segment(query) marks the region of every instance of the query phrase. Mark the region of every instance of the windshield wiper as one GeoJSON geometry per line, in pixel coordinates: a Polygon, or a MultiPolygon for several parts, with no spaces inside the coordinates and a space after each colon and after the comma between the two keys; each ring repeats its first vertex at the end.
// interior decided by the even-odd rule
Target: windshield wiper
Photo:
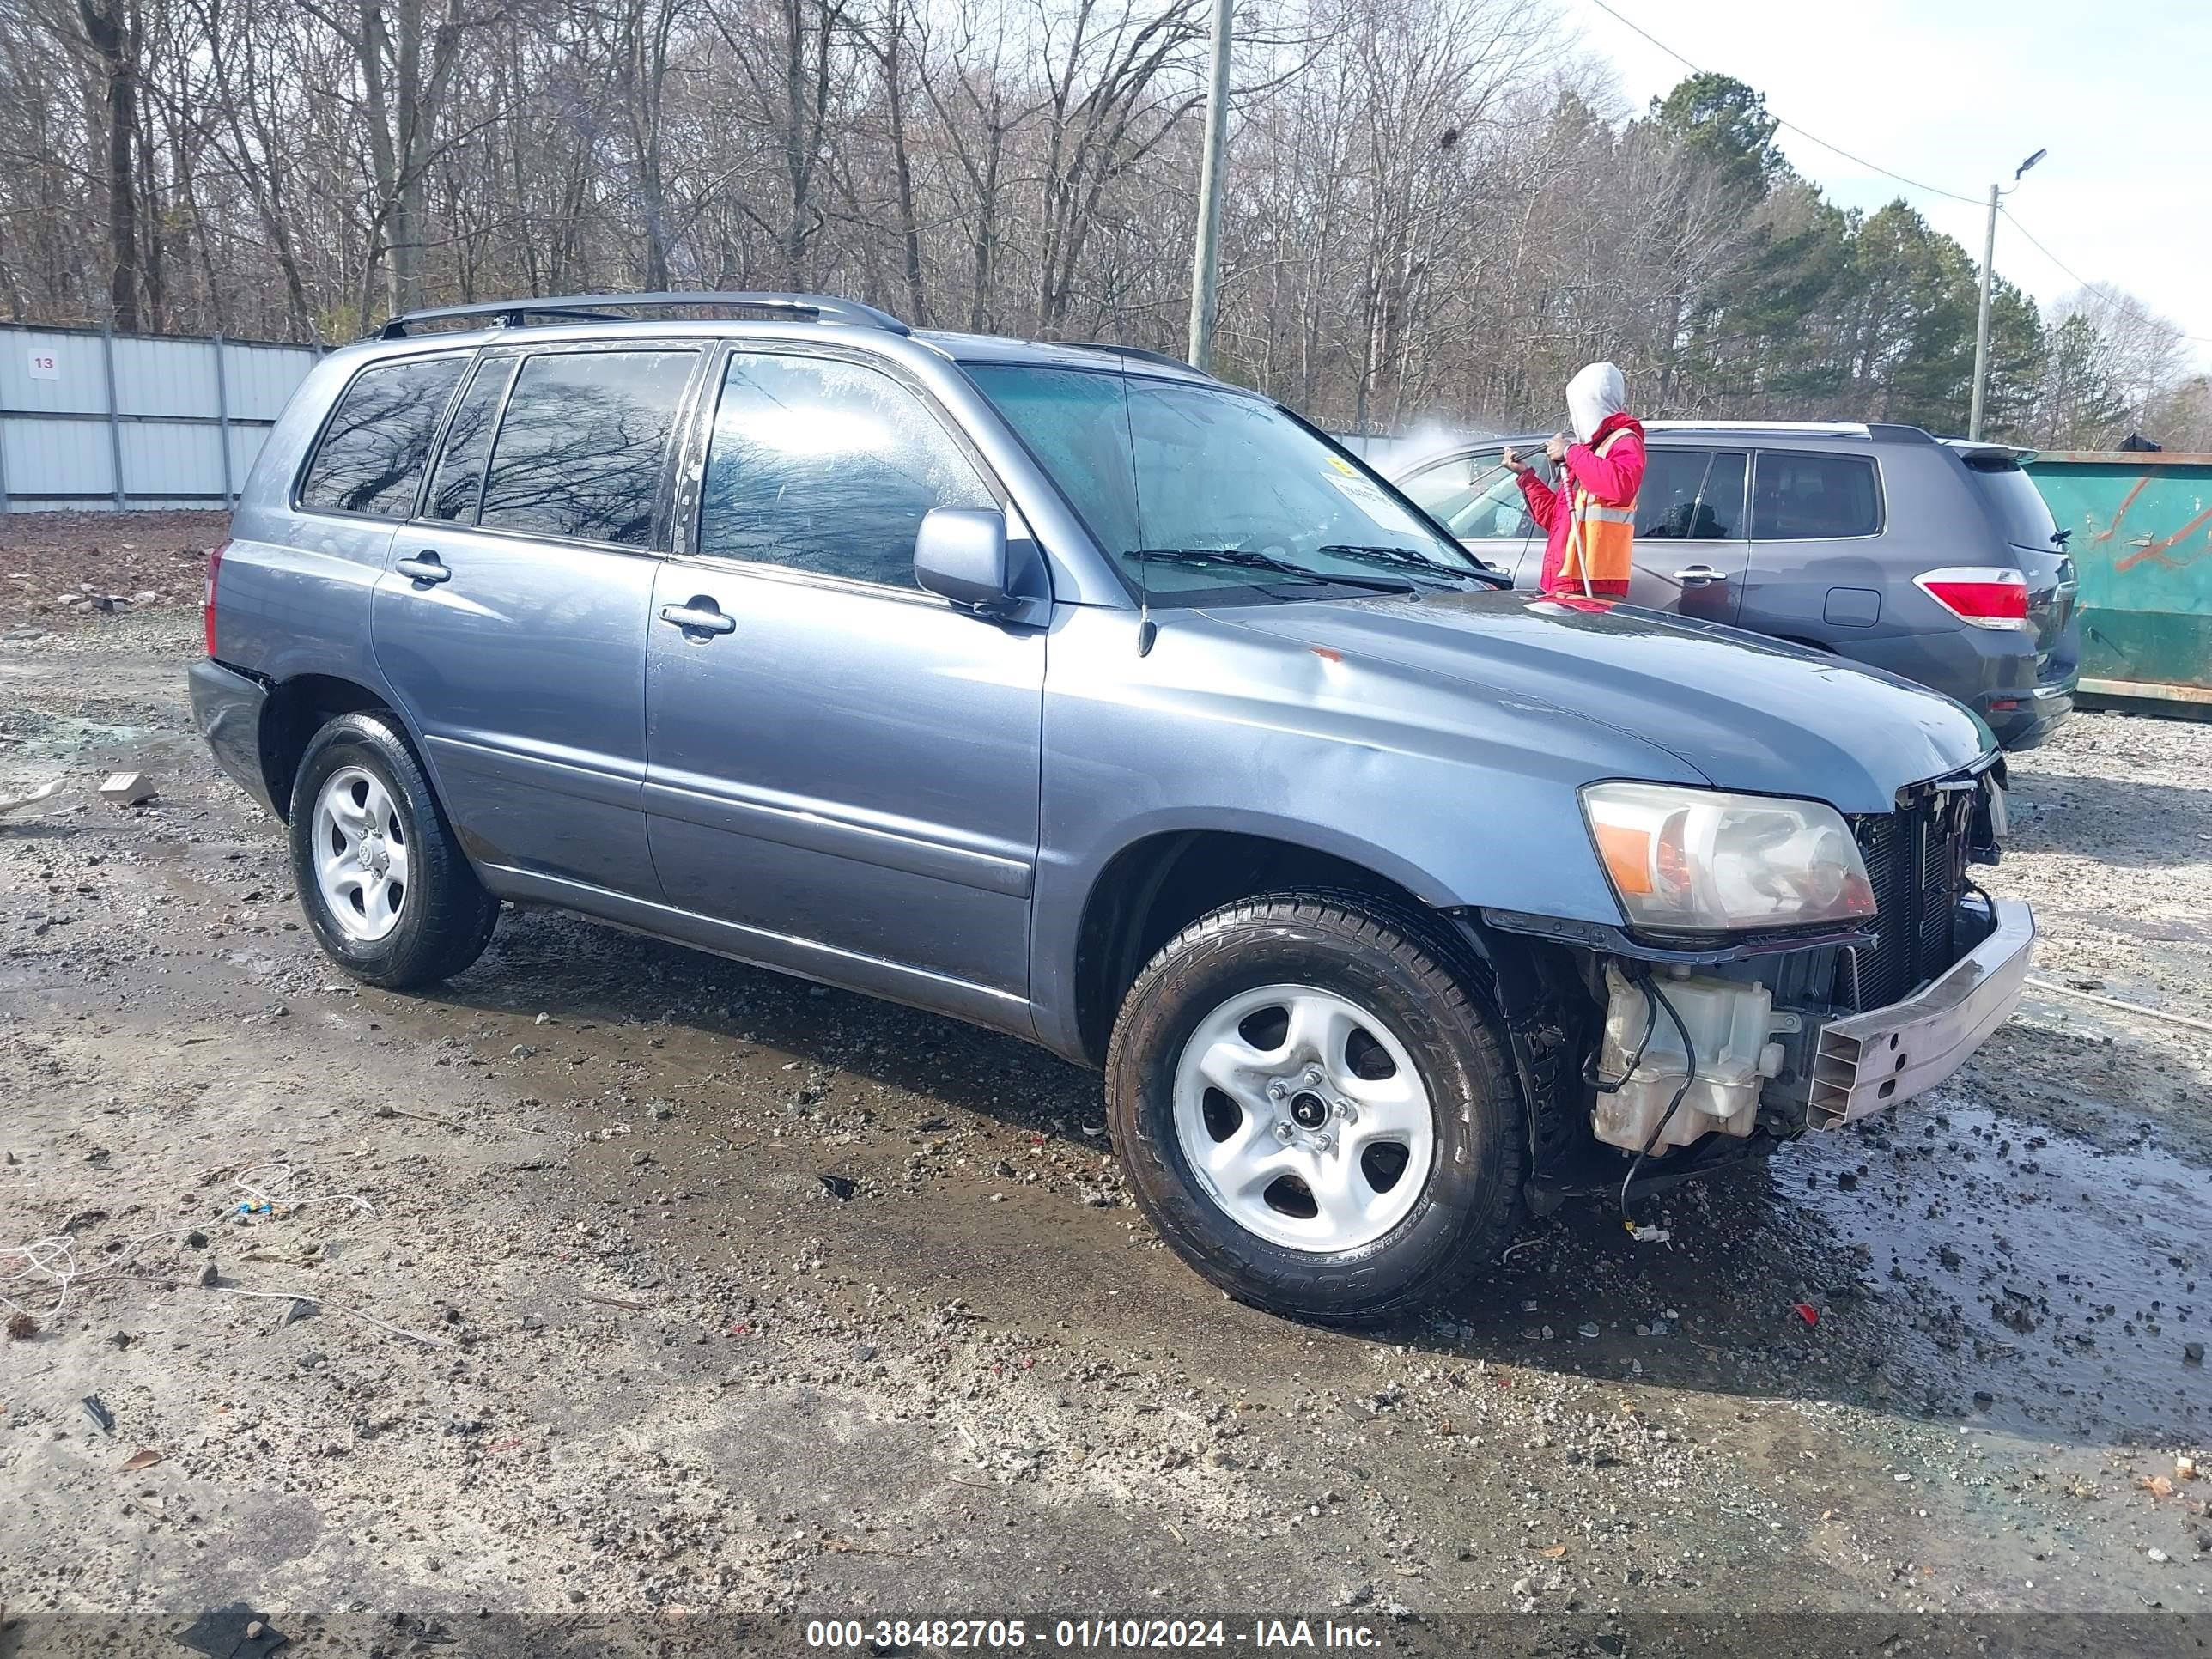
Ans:
{"type": "Polygon", "coordinates": [[[1415,593],[1417,585],[1406,580],[1317,572],[1264,553],[1249,550],[1220,550],[1200,548],[1155,548],[1134,550],[1123,556],[1144,561],[1194,565],[1213,564],[1266,571],[1311,585],[1333,585],[1394,594],[1415,593]]]}
{"type": "Polygon", "coordinates": [[[1417,570],[1436,578],[1459,580],[1472,579],[1496,584],[1496,574],[1474,568],[1455,568],[1431,558],[1414,550],[1390,545],[1331,544],[1319,546],[1317,552],[1390,564],[1399,568],[1417,570]]]}

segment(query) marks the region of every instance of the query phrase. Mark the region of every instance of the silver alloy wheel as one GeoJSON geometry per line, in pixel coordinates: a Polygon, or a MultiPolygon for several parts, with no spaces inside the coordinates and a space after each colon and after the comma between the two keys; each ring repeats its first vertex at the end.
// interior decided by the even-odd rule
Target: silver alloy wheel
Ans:
{"type": "Polygon", "coordinates": [[[395,801],[381,781],[362,766],[345,766],[325,780],[316,799],[313,822],[316,875],[324,902],[337,927],[349,938],[368,943],[385,938],[398,925],[409,889],[409,845],[405,827],[395,801]]]}
{"type": "Polygon", "coordinates": [[[1358,1248],[1382,1237],[1406,1218],[1425,1188],[1435,1158],[1436,1132],[1429,1093],[1404,1043],[1379,1018],[1340,994],[1310,987],[1273,984],[1238,994],[1201,1018],[1178,1059],[1174,1086],[1174,1121],[1180,1147],[1207,1195],[1237,1224],[1273,1243],[1303,1251],[1333,1253],[1358,1248]]]}

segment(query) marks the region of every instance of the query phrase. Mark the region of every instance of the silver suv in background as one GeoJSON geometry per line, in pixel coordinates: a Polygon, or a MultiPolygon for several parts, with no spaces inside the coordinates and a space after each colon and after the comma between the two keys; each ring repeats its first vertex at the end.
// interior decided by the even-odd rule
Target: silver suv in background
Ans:
{"type": "Polygon", "coordinates": [[[366,982],[420,986],[468,969],[509,904],[550,907],[1000,1030],[1103,1070],[1115,1154],[1164,1242],[1231,1294],[1289,1314],[1376,1319],[1448,1292],[1494,1259],[1518,1217],[1579,1193],[1617,1198],[1899,1105],[1949,1075],[2017,1001],[2034,931],[2027,907],[1985,895],[1970,867],[1998,857],[2004,762],[1980,719],[1917,688],[1723,629],[1516,594],[1359,461],[1267,398],[1127,349],[918,332],[864,305],[793,295],[551,299],[408,317],[317,365],[267,439],[210,578],[206,656],[190,675],[198,720],[225,769],[287,823],[298,896],[322,949],[366,982]]]}
{"type": "MultiPolygon", "coordinates": [[[[1775,636],[1898,673],[1965,702],[1987,721],[2007,749],[2030,749],[2046,740],[2072,710],[2080,656],[2074,567],[2051,514],[2021,465],[2033,452],[1938,438],[1903,424],[1653,422],[1646,426],[1648,468],[1638,501],[1631,602],[1775,636]]],[[[1539,583],[1544,542],[1500,456],[1509,442],[1524,452],[1541,446],[1541,435],[1464,445],[1400,470],[1399,485],[1482,558],[1528,588],[1539,583]]]]}

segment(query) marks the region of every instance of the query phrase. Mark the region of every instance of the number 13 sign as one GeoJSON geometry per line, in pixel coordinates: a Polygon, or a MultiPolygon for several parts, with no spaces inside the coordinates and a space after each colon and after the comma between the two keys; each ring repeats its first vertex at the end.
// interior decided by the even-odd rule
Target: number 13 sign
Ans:
{"type": "Polygon", "coordinates": [[[33,349],[28,353],[28,378],[32,380],[57,380],[60,379],[58,358],[52,351],[33,349]]]}

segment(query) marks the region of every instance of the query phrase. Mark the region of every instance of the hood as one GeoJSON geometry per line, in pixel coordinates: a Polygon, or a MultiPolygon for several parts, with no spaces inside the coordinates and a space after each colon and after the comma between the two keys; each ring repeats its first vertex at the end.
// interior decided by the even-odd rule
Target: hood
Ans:
{"type": "Polygon", "coordinates": [[[1626,413],[1626,406],[1624,376],[1617,366],[1608,362],[1588,364],[1570,380],[1565,393],[1576,440],[1587,445],[1592,441],[1607,416],[1626,413]]]}
{"type": "Polygon", "coordinates": [[[1305,601],[1213,611],[1214,619],[1304,647],[1341,652],[1346,664],[1388,663],[1437,683],[1526,706],[1533,701],[1616,730],[1669,753],[1717,788],[1824,799],[1846,813],[1889,812],[1899,787],[1959,771],[1996,747],[1986,726],[1966,708],[1902,679],[1735,630],[1626,606],[1545,601],[1524,593],[1486,592],[1350,601],[1305,601]]]}

